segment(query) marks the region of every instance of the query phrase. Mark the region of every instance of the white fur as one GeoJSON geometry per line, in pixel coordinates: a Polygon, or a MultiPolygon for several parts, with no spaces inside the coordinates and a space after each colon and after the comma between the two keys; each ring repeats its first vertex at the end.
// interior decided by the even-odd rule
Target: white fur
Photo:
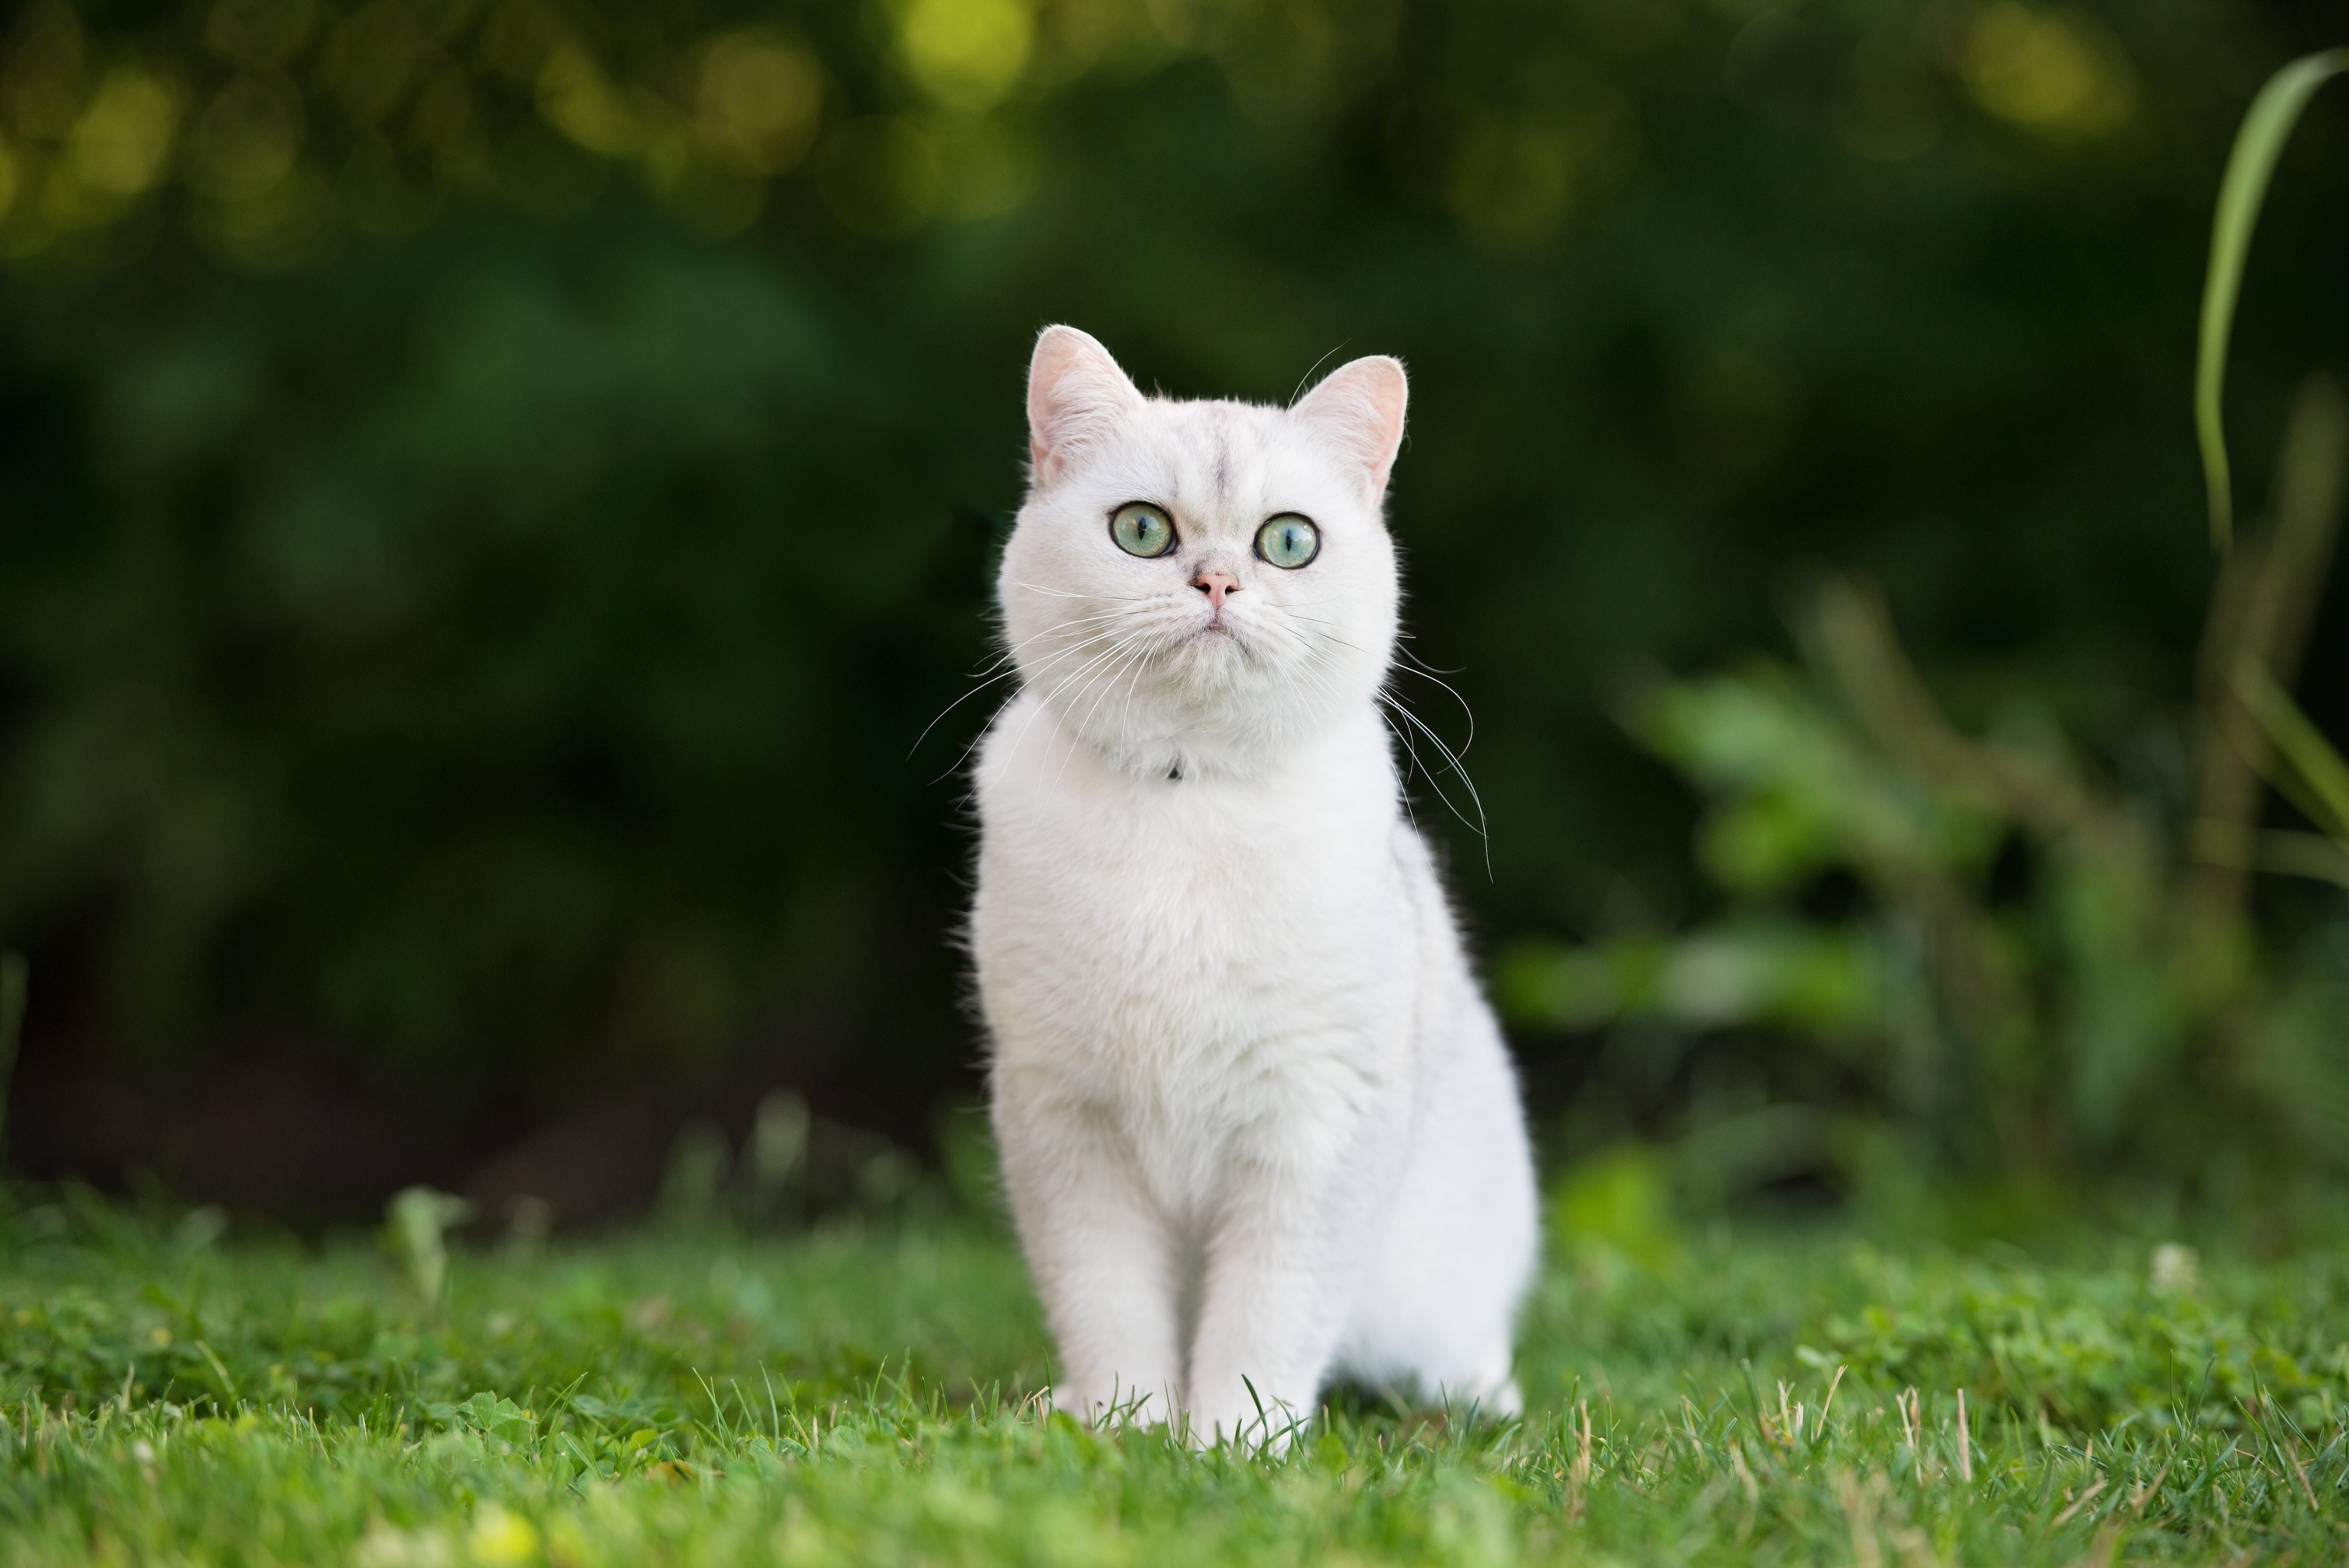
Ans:
{"type": "Polygon", "coordinates": [[[1398,580],[1381,500],[1403,424],[1402,367],[1383,357],[1341,366],[1294,408],[1144,398],[1092,337],[1057,325],[1040,339],[1030,377],[1033,483],[1001,564],[999,603],[1023,686],[983,740],[976,782],[983,834],[971,934],[993,1050],[992,1108],[1011,1209],[1060,1349],[1059,1406],[1085,1415],[1187,1419],[1194,1439],[1280,1440],[1335,1374],[1495,1412],[1516,1409],[1510,1335],[1537,1247],[1534,1179],[1516,1087],[1498,1031],[1472,975],[1425,845],[1408,821],[1377,700],[1397,631],[1398,580]],[[1110,514],[1136,500],[1165,509],[1181,541],[1170,556],[1138,560],[1112,542],[1110,514]],[[1253,553],[1260,524],[1292,511],[1319,525],[1322,549],[1306,567],[1284,572],[1253,553]],[[1219,612],[1193,579],[1219,570],[1237,583],[1219,612]]]}

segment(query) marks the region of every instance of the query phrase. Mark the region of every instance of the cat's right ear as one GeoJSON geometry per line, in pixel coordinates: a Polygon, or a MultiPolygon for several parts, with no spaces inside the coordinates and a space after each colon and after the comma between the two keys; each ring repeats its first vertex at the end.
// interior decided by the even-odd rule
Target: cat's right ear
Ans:
{"type": "Polygon", "coordinates": [[[1112,428],[1119,418],[1142,407],[1143,397],[1105,348],[1090,335],[1071,326],[1057,325],[1043,329],[1031,357],[1027,398],[1034,480],[1040,486],[1050,485],[1061,475],[1072,455],[1112,428]]]}
{"type": "Polygon", "coordinates": [[[1408,387],[1402,362],[1391,356],[1376,356],[1357,359],[1339,367],[1294,406],[1294,413],[1330,438],[1352,462],[1373,503],[1384,494],[1403,434],[1408,387]]]}

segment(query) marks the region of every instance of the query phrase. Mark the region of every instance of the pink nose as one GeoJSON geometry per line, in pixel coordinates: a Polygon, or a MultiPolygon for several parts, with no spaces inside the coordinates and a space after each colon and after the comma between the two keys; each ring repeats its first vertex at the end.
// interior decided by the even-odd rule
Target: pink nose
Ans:
{"type": "Polygon", "coordinates": [[[1212,605],[1219,611],[1226,596],[1239,591],[1240,586],[1234,573],[1221,570],[1202,570],[1195,574],[1191,583],[1194,588],[1208,595],[1212,605]]]}

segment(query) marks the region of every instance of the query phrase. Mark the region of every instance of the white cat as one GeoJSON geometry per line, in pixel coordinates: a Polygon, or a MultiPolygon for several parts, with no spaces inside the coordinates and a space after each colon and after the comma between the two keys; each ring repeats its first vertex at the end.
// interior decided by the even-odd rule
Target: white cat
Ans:
{"type": "Polygon", "coordinates": [[[1536,1253],[1536,1186],[1515,1077],[1462,946],[1426,846],[1408,820],[1377,697],[1395,645],[1400,588],[1381,501],[1403,429],[1406,377],[1394,358],[1356,359],[1290,408],[1144,397],[1094,338],[1058,325],[1042,333],[1030,368],[1032,484],[1001,563],[1000,611],[1024,688],[986,735],[975,776],[983,834],[971,934],[992,1049],[992,1110],[1010,1207],[1060,1350],[1056,1405],[1091,1418],[1185,1420],[1194,1441],[1281,1442],[1334,1373],[1495,1413],[1517,1410],[1510,1336],[1536,1253]]]}

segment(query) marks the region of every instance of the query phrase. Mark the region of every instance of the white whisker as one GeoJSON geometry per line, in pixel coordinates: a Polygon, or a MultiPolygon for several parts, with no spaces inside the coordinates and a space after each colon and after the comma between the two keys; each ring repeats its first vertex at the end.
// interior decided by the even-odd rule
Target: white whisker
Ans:
{"type": "Polygon", "coordinates": [[[1142,603],[1156,595],[1103,595],[1096,593],[1082,593],[1050,588],[1022,581],[1016,581],[1010,585],[1050,596],[1078,599],[1097,603],[1104,602],[1142,603]]]}
{"type": "Polygon", "coordinates": [[[1050,691],[1039,696],[1036,714],[1032,714],[1014,741],[1012,750],[1007,757],[1007,768],[1010,758],[1016,758],[1038,716],[1053,706],[1061,695],[1080,680],[1087,677],[1150,630],[1146,627],[1128,634],[1086,661],[1084,665],[1062,679],[1050,691]]]}
{"type": "MultiPolygon", "coordinates": [[[[1146,658],[1151,651],[1145,644],[1134,646],[1122,662],[1105,674],[1100,694],[1095,697],[1092,708],[1088,710],[1084,719],[1071,727],[1072,735],[1081,738],[1101,703],[1117,686],[1126,674],[1146,658]]],[[[1056,775],[1052,788],[1056,792],[1074,753],[1073,749],[1064,757],[1061,769],[1056,775]]]]}
{"type": "MultiPolygon", "coordinates": [[[[970,697],[999,681],[1019,673],[1012,665],[1019,650],[1049,635],[1073,634],[1086,623],[1079,622],[1045,629],[1013,645],[977,673],[983,679],[953,700],[927,724],[905,754],[910,758],[928,735],[945,717],[970,697]]],[[[1105,616],[1086,618],[1106,620],[1113,617],[1105,616]]]]}
{"type": "Polygon", "coordinates": [[[1417,730],[1445,759],[1451,770],[1458,776],[1477,815],[1472,822],[1444,791],[1435,773],[1423,768],[1430,784],[1448,810],[1483,841],[1486,872],[1491,879],[1490,841],[1485,815],[1478,791],[1457,756],[1424,721],[1383,690],[1376,695],[1381,705],[1417,730]]]}
{"type": "MultiPolygon", "coordinates": [[[[1031,669],[1019,669],[1006,671],[983,682],[957,699],[955,704],[949,706],[949,710],[988,685],[1015,674],[1024,675],[1031,685],[1022,689],[1033,689],[1032,683],[1040,679],[1057,664],[1066,659],[1075,657],[1087,652],[1089,645],[1081,644],[1074,647],[1060,650],[1050,655],[1031,669]]],[[[953,765],[938,776],[941,779],[957,770],[985,736],[988,727],[991,727],[994,721],[991,717],[988,726],[983,727],[963,749],[953,765]]],[[[1088,661],[1087,665],[1081,667],[1077,673],[1081,675],[1084,669],[1089,668],[1103,655],[1097,655],[1095,659],[1088,661]]],[[[946,716],[942,712],[938,717],[942,718],[946,716]]],[[[999,717],[1003,709],[998,709],[999,717]]],[[[933,728],[938,720],[933,720],[933,728]]],[[[1004,707],[1009,707],[1009,702],[1004,707]]],[[[926,728],[925,735],[928,732],[926,728]]]]}

